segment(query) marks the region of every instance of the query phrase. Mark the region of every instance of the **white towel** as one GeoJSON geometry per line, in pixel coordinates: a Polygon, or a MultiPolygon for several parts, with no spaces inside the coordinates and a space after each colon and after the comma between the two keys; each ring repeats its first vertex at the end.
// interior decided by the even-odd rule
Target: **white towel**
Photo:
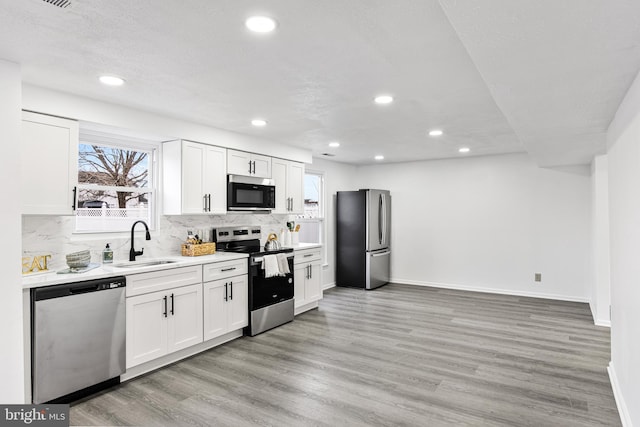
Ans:
{"type": "Polygon", "coordinates": [[[281,275],[285,275],[290,273],[289,265],[288,262],[286,254],[282,253],[277,253],[279,254],[276,254],[279,270],[281,275]]]}
{"type": "Polygon", "coordinates": [[[280,270],[278,264],[278,260],[276,255],[263,255],[262,268],[265,272],[265,278],[275,277],[276,276],[280,276],[280,270]]]}

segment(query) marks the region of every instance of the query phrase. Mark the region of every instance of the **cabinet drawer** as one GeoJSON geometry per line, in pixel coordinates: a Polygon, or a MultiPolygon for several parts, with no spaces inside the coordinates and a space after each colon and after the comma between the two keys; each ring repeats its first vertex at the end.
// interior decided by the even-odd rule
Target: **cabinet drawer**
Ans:
{"type": "Polygon", "coordinates": [[[247,274],[248,270],[248,262],[246,258],[236,260],[224,261],[213,263],[203,265],[203,282],[208,282],[234,276],[247,274]]]}
{"type": "Polygon", "coordinates": [[[127,281],[126,292],[127,297],[189,285],[202,283],[202,266],[197,265],[195,266],[184,267],[166,270],[162,270],[145,273],[135,274],[126,276],[127,281]]]}
{"type": "Polygon", "coordinates": [[[298,264],[307,262],[320,261],[322,258],[322,248],[313,248],[311,249],[295,250],[294,255],[294,264],[298,264]]]}

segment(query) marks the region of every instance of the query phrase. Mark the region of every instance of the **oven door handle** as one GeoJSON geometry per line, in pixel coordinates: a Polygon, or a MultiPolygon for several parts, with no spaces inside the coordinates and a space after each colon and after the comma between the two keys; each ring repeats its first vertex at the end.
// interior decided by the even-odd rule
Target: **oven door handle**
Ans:
{"type": "MultiPolygon", "coordinates": [[[[263,262],[263,257],[253,257],[251,260],[252,264],[255,265],[263,262]]],[[[294,256],[292,255],[288,256],[287,255],[287,260],[293,259],[294,256]]]]}

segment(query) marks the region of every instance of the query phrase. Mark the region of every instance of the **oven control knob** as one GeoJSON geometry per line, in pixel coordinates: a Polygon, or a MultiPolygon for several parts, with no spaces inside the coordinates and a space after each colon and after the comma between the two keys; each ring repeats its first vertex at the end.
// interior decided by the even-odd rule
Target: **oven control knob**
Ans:
{"type": "Polygon", "coordinates": [[[293,283],[293,279],[291,278],[290,278],[288,279],[288,283],[291,283],[289,284],[293,283]]]}

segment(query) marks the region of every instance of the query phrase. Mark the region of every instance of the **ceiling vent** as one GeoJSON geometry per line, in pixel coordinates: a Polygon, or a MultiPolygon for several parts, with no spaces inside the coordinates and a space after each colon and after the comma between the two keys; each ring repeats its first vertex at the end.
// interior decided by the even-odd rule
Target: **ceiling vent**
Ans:
{"type": "Polygon", "coordinates": [[[71,2],[70,0],[43,0],[44,2],[61,8],[65,8],[69,6],[70,6],[71,2]]]}
{"type": "Polygon", "coordinates": [[[322,153],[323,156],[330,157],[335,157],[335,154],[329,153],[322,153]]]}

